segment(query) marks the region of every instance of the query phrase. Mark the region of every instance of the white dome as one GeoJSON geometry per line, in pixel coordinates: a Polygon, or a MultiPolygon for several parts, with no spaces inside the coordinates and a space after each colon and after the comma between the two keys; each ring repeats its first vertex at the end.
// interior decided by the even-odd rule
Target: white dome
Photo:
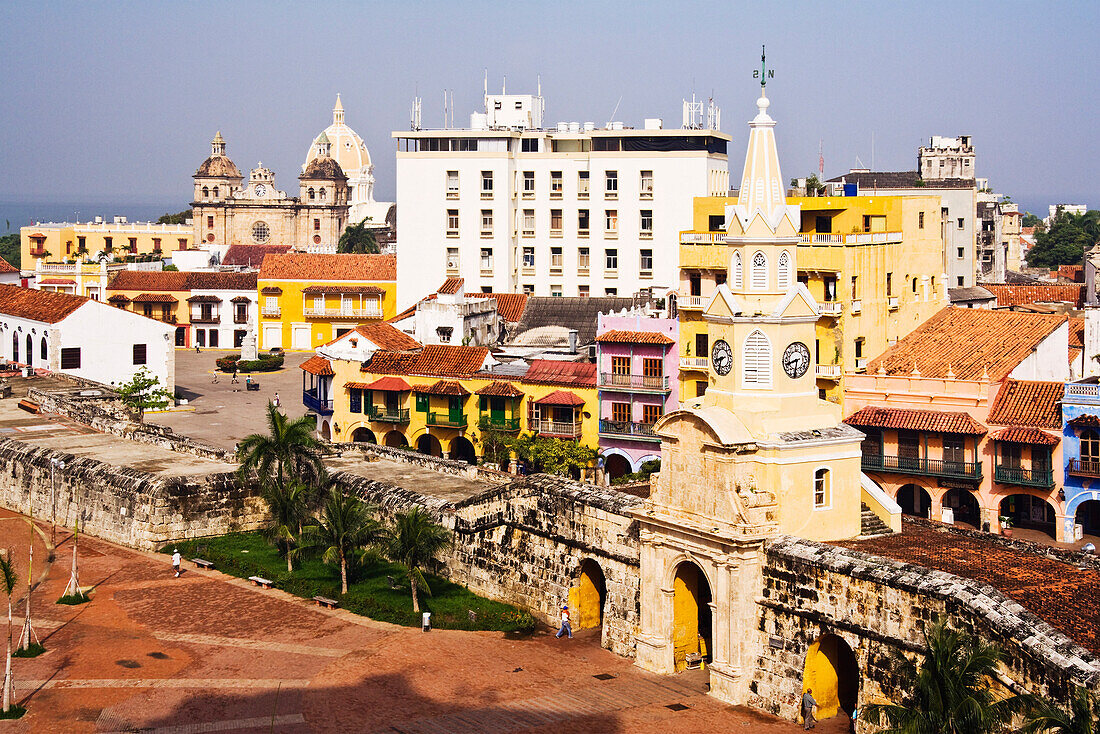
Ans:
{"type": "MultiPolygon", "coordinates": [[[[349,179],[355,179],[361,169],[370,168],[372,164],[369,152],[362,138],[344,122],[344,112],[339,94],[333,112],[333,123],[323,131],[331,144],[331,155],[339,164],[349,179]]],[[[317,138],[311,144],[302,170],[317,156],[317,138]]]]}

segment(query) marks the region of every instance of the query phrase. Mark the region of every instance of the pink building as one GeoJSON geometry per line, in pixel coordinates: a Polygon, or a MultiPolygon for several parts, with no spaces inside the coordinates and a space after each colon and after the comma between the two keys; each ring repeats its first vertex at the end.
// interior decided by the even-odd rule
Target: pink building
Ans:
{"type": "Polygon", "coordinates": [[[619,315],[598,315],[596,343],[600,413],[599,444],[605,470],[611,479],[640,470],[645,462],[660,459],[660,440],[653,431],[653,425],[660,416],[678,407],[677,358],[678,321],[674,319],[650,318],[639,312],[619,315]]]}

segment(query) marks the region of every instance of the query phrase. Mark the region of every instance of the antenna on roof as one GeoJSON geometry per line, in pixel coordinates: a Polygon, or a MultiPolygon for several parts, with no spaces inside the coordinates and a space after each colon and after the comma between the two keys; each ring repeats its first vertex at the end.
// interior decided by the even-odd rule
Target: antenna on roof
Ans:
{"type": "Polygon", "coordinates": [[[610,130],[611,125],[614,120],[615,116],[620,105],[622,100],[622,96],[621,94],[614,108],[610,118],[607,123],[606,127],[610,130]]]}

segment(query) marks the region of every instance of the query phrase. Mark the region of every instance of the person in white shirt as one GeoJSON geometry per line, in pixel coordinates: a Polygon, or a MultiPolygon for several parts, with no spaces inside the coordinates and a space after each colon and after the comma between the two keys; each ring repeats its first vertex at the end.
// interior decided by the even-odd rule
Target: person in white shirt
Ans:
{"type": "Polygon", "coordinates": [[[571,629],[570,616],[568,605],[562,607],[561,614],[561,627],[555,637],[560,638],[564,635],[568,635],[570,639],[573,637],[571,629]]]}
{"type": "Polygon", "coordinates": [[[174,549],[172,557],[172,563],[176,578],[180,577],[181,567],[181,555],[178,549],[174,549]]]}

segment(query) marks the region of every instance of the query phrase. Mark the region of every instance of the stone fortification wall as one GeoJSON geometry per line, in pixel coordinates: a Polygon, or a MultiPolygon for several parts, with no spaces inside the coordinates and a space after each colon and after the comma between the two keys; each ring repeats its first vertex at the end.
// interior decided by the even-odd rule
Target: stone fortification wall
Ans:
{"type": "Polygon", "coordinates": [[[366,456],[373,456],[398,462],[420,466],[441,473],[494,483],[511,481],[516,476],[479,465],[471,465],[464,461],[430,456],[408,448],[390,447],[375,444],[357,443],[355,444],[328,444],[334,451],[345,453],[351,450],[358,450],[366,456]]]}
{"type": "Polygon", "coordinates": [[[797,718],[807,648],[823,634],[832,633],[842,638],[854,652],[860,675],[859,706],[883,696],[896,701],[907,693],[898,677],[897,651],[913,654],[923,649],[923,629],[938,617],[947,618],[953,626],[995,643],[1007,653],[1001,683],[1007,689],[1028,690],[1065,702],[1073,685],[1100,686],[1100,664],[1096,657],[993,588],[968,579],[850,550],[783,535],[768,544],[763,574],[764,587],[758,600],[759,627],[751,632],[761,653],[753,667],[749,704],[789,719],[797,718]]]}
{"type": "Polygon", "coordinates": [[[264,519],[266,510],[251,485],[241,485],[232,472],[183,477],[161,477],[137,470],[115,467],[92,459],[32,446],[8,439],[0,439],[0,505],[23,513],[50,520],[56,516],[57,523],[71,528],[79,518],[83,530],[98,537],[139,549],[152,549],[172,540],[221,534],[238,530],[256,529],[264,519]],[[64,461],[64,469],[54,469],[51,480],[51,458],[64,461]]]}

